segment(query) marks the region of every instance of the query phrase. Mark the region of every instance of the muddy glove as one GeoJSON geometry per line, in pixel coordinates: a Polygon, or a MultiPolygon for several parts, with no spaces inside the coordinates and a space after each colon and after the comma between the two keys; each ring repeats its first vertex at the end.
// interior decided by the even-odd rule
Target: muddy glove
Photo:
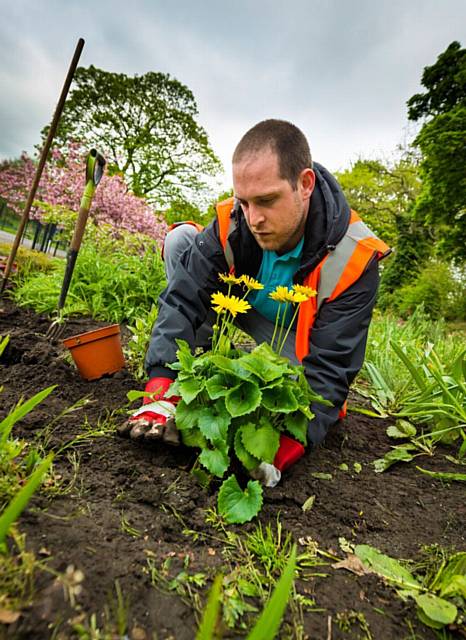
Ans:
{"type": "Polygon", "coordinates": [[[125,436],[129,435],[132,439],[139,440],[152,441],[161,439],[168,444],[179,445],[179,436],[174,419],[175,408],[180,396],[170,396],[169,388],[173,380],[163,377],[149,379],[144,391],[153,394],[144,398],[142,407],[134,412],[127,422],[118,428],[118,434],[125,436]]]}
{"type": "Polygon", "coordinates": [[[263,462],[249,474],[255,479],[260,480],[263,485],[267,487],[275,487],[281,479],[281,472],[293,464],[304,455],[305,450],[302,444],[285,435],[281,435],[279,448],[275,456],[273,464],[263,462]]]}

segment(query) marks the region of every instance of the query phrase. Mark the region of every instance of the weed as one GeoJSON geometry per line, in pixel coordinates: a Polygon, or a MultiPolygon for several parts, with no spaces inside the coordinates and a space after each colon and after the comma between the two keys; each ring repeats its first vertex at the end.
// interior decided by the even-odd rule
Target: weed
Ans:
{"type": "Polygon", "coordinates": [[[345,632],[349,632],[353,625],[357,624],[364,635],[359,637],[363,640],[373,640],[373,637],[370,631],[369,625],[363,613],[352,610],[337,613],[336,618],[336,622],[340,630],[345,632]]]}

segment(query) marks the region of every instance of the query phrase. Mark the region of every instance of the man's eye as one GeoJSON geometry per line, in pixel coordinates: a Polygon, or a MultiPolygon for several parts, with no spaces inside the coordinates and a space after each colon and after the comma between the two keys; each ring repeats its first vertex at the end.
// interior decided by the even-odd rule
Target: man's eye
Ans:
{"type": "Polygon", "coordinates": [[[269,198],[267,199],[262,199],[257,202],[258,205],[261,206],[268,206],[274,203],[276,199],[277,198],[269,198]]]}

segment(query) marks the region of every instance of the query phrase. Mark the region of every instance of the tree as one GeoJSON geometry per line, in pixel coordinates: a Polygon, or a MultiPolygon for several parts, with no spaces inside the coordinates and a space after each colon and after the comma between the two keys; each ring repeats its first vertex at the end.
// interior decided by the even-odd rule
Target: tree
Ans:
{"type": "Polygon", "coordinates": [[[464,105],[466,90],[466,50],[461,48],[460,42],[453,41],[444,52],[439,55],[437,61],[434,65],[425,67],[422,76],[421,82],[428,92],[415,94],[407,102],[409,119],[415,121],[425,118],[432,117],[449,111],[457,106],[464,105]]]}
{"type": "MultiPolygon", "coordinates": [[[[217,175],[222,166],[210,146],[207,134],[197,121],[197,106],[192,92],[183,84],[166,74],[155,72],[149,72],[141,76],[128,77],[124,74],[111,73],[91,66],[87,68],[78,67],[74,79],[74,86],[66,103],[55,140],[64,153],[70,139],[76,141],[82,146],[94,146],[107,157],[109,174],[122,174],[134,195],[148,198],[159,207],[165,206],[172,200],[199,201],[209,190],[205,177],[217,175]]],[[[47,127],[43,132],[44,137],[47,132],[47,127]]]]}
{"type": "Polygon", "coordinates": [[[399,227],[402,223],[398,220],[405,217],[411,208],[420,188],[419,172],[415,156],[409,151],[403,151],[399,158],[390,162],[385,162],[375,159],[360,159],[349,169],[336,174],[351,207],[356,210],[374,231],[378,235],[391,246],[397,243],[400,231],[399,227]]]}
{"type": "Polygon", "coordinates": [[[422,223],[431,228],[435,236],[437,252],[449,258],[464,260],[466,256],[466,153],[466,50],[457,42],[452,42],[438,58],[436,64],[425,68],[422,77],[422,84],[428,90],[424,93],[414,95],[408,102],[408,116],[414,120],[425,119],[424,123],[415,141],[422,154],[420,169],[423,186],[416,206],[415,215],[422,223]]]}
{"type": "MultiPolygon", "coordinates": [[[[31,218],[44,222],[53,222],[58,223],[69,231],[73,227],[85,184],[85,165],[83,158],[76,145],[70,145],[67,150],[66,161],[59,151],[54,152],[54,162],[47,164],[42,175],[31,218]]],[[[155,215],[146,201],[129,193],[123,180],[119,175],[104,175],[95,193],[89,217],[96,225],[109,224],[115,233],[124,230],[136,233],[143,233],[152,237],[161,242],[167,227],[164,220],[155,215]]],[[[24,153],[20,159],[0,165],[0,195],[7,201],[10,208],[18,214],[22,213],[27,195],[35,173],[35,162],[24,153]]]]}

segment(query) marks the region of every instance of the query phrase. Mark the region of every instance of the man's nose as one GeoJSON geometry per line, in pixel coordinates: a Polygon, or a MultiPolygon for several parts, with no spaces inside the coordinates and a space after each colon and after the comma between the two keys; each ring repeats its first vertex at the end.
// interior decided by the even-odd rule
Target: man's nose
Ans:
{"type": "Polygon", "coordinates": [[[256,227],[263,223],[265,219],[264,213],[262,209],[254,204],[250,204],[248,214],[249,212],[249,222],[252,227],[256,227]]]}

